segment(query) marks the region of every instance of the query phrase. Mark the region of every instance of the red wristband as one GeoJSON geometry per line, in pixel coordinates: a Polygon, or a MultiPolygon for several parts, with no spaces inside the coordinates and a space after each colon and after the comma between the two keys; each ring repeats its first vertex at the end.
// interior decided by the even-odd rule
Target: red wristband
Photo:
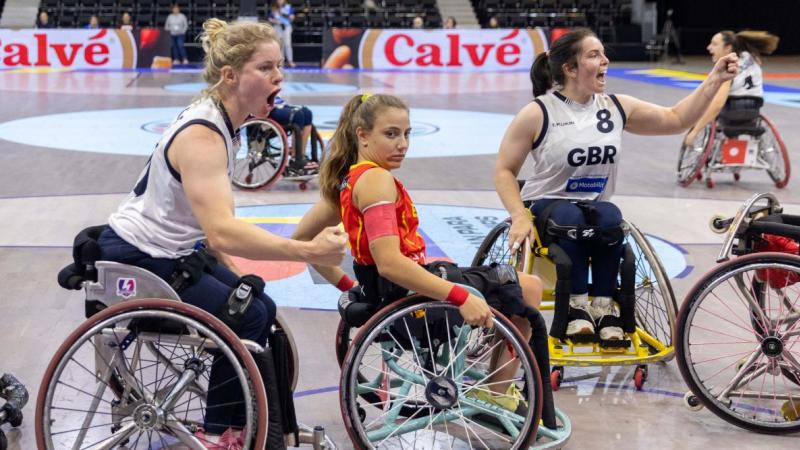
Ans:
{"type": "Polygon", "coordinates": [[[346,274],[344,274],[340,279],[336,285],[336,286],[339,290],[343,292],[348,290],[354,287],[355,286],[355,282],[346,274]]]}
{"type": "Polygon", "coordinates": [[[454,284],[447,297],[445,300],[459,307],[465,303],[469,295],[468,291],[460,285],[454,284]]]}

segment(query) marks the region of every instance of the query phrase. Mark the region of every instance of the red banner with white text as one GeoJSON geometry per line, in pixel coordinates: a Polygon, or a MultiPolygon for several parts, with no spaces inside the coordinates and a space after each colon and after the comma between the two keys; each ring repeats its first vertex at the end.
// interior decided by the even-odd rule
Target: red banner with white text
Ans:
{"type": "Polygon", "coordinates": [[[170,57],[169,35],[162,30],[154,29],[142,29],[133,31],[114,29],[22,29],[18,30],[0,29],[0,69],[133,69],[139,67],[154,67],[159,58],[170,57]]]}
{"type": "Polygon", "coordinates": [[[388,70],[423,70],[488,71],[529,69],[536,55],[549,49],[545,32],[542,28],[528,29],[483,29],[477,30],[455,29],[420,30],[414,29],[370,29],[334,28],[325,33],[323,41],[323,68],[354,68],[388,70]]]}

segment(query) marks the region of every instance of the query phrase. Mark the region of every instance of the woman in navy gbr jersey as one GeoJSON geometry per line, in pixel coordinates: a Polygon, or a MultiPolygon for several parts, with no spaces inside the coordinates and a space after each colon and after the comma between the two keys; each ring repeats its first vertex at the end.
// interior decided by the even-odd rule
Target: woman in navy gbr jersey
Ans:
{"type": "MultiPolygon", "coordinates": [[[[223,311],[233,290],[245,283],[257,294],[240,318],[240,325],[234,330],[238,336],[265,345],[276,313],[276,305],[264,292],[264,282],[257,275],[241,275],[227,254],[257,260],[289,260],[336,266],[343,259],[346,237],[334,227],[326,228],[308,242],[286,239],[235,218],[231,181],[231,169],[240,145],[238,129],[248,117],[266,118],[273,107],[282,83],[280,39],[270,25],[243,21],[229,24],[218,19],[209,19],[203,25],[202,43],[206,56],[203,78],[209,85],[198,100],[182,111],[163,134],[131,193],[109,218],[109,225],[98,238],[103,259],[139,266],[170,282],[175,279],[176,268],[194,255],[198,242],[203,242],[217,261],[206,260],[194,281],[175,288],[182,300],[216,315],[223,311]]],[[[242,394],[236,383],[229,382],[235,377],[231,365],[224,361],[211,367],[203,428],[196,433],[208,448],[224,448],[215,444],[238,438],[244,426],[242,394]]],[[[283,438],[280,423],[273,426],[275,401],[269,401],[269,449],[280,448],[283,438]]],[[[263,354],[253,354],[257,364],[264,364],[263,354]]]]}
{"type": "MultiPolygon", "coordinates": [[[[621,224],[621,212],[608,200],[614,192],[617,166],[621,153],[621,136],[623,129],[639,134],[676,134],[685,130],[697,121],[722,84],[735,76],[738,70],[738,59],[735,53],[720,56],[706,80],[691,93],[672,107],[658,106],[627,95],[611,95],[604,92],[609,61],[605,54],[603,45],[591,30],[579,28],[567,33],[555,42],[550,51],[537,56],[531,70],[535,100],[522,108],[508,128],[501,143],[495,171],[496,189],[512,219],[508,245],[516,251],[528,236],[533,238],[533,227],[528,210],[536,216],[546,215],[558,225],[586,225],[586,211],[595,226],[611,229],[621,224]],[[517,176],[528,154],[533,162],[533,171],[520,192],[517,176]],[[567,200],[549,208],[558,199],[567,200]]],[[[566,335],[593,334],[597,331],[601,340],[622,340],[624,335],[620,326],[602,326],[615,320],[600,320],[605,316],[619,317],[619,308],[611,298],[622,253],[622,242],[585,243],[561,239],[559,244],[572,261],[570,305],[566,335]],[[589,257],[592,262],[593,302],[589,303],[588,290],[589,257]]]]}

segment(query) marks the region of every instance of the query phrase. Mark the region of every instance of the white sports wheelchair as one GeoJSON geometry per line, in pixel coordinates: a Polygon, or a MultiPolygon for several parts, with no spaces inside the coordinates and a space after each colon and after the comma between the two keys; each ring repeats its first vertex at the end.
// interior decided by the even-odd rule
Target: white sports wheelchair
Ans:
{"type": "MultiPolygon", "coordinates": [[[[135,266],[100,260],[96,239],[103,227],[90,227],[78,236],[89,236],[88,245],[76,245],[73,254],[75,261],[59,273],[59,284],[66,289],[84,289],[87,320],[66,338],[53,357],[44,375],[37,400],[35,421],[37,447],[41,449],[181,448],[206,449],[201,431],[207,413],[211,367],[226,361],[232,368],[233,377],[217,381],[216,386],[238,384],[241,395],[216,406],[245,414],[237,431],[245,449],[264,449],[268,433],[268,402],[284,400],[267,397],[270,390],[266,387],[252,354],[264,352],[265,348],[254,342],[238,338],[230,328],[212,314],[183,302],[169,284],[151,272],[135,266]]],[[[336,448],[321,429],[301,426],[285,436],[288,445],[311,444],[315,450],[336,448]]],[[[288,341],[288,364],[283,375],[292,392],[296,386],[298,373],[297,351],[290,332],[279,315],[272,333],[288,341]]]]}
{"type": "Polygon", "coordinates": [[[704,407],[728,422],[751,431],[773,434],[800,433],[800,283],[800,244],[800,216],[786,214],[773,194],[756,194],[746,201],[733,218],[714,217],[711,222],[712,231],[727,234],[717,260],[719,264],[703,276],[687,294],[677,318],[675,352],[681,373],[690,390],[684,398],[686,406],[696,411],[704,407]]]}
{"type": "Polygon", "coordinates": [[[729,97],[718,117],[701,130],[691,145],[682,145],[679,157],[677,171],[678,183],[685,188],[695,181],[705,178],[706,186],[711,189],[716,185],[711,175],[716,172],[732,172],[735,181],[739,181],[741,170],[765,170],[777,188],[784,188],[788,183],[791,171],[789,156],[785,145],[775,125],[764,115],[759,112],[764,98],[749,96],[729,97]]]}

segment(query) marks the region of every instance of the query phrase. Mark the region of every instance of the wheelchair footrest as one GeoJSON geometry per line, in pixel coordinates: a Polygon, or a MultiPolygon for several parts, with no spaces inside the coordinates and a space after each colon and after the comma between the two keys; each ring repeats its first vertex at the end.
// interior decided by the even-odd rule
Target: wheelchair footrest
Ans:
{"type": "Polygon", "coordinates": [[[578,334],[570,336],[566,336],[562,341],[566,342],[572,341],[570,342],[577,344],[591,344],[599,342],[599,338],[597,334],[591,333],[593,334],[578,334]]]}
{"type": "Polygon", "coordinates": [[[621,340],[599,340],[599,344],[601,348],[608,349],[616,348],[625,349],[629,348],[631,345],[631,340],[625,339],[621,340]]]}

